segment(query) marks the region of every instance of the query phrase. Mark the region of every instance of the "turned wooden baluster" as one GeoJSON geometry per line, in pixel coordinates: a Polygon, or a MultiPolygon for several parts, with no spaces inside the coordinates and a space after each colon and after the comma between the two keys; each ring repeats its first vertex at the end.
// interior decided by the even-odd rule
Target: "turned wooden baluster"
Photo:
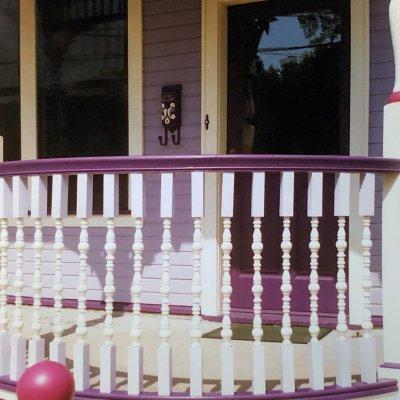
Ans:
{"type": "Polygon", "coordinates": [[[11,380],[18,380],[22,374],[26,367],[26,340],[22,335],[22,331],[24,324],[22,306],[22,295],[24,287],[23,273],[24,253],[25,246],[23,218],[28,216],[28,184],[27,179],[15,175],[12,180],[13,194],[13,217],[16,218],[16,239],[15,244],[16,252],[16,265],[14,281],[13,285],[15,293],[15,304],[13,322],[12,321],[13,334],[11,341],[10,374],[11,380]]]}
{"type": "Polygon", "coordinates": [[[167,396],[171,394],[172,386],[172,350],[169,341],[171,334],[169,317],[170,309],[169,302],[171,288],[170,283],[170,254],[172,250],[171,237],[171,221],[173,213],[173,173],[163,173],[161,176],[161,191],[160,214],[163,221],[163,235],[161,249],[163,253],[162,275],[160,291],[161,295],[161,320],[159,334],[161,341],[158,351],[158,394],[167,396]]]}
{"type": "Polygon", "coordinates": [[[363,317],[361,326],[362,328],[362,337],[360,340],[360,355],[361,381],[367,383],[375,383],[377,379],[376,346],[374,337],[372,334],[373,326],[371,316],[371,290],[372,286],[371,273],[371,250],[372,246],[370,226],[371,220],[375,213],[375,175],[368,173],[361,177],[361,182],[359,194],[359,214],[363,219],[362,242],[361,240],[363,260],[363,279],[362,283],[363,293],[363,317]]]}
{"type": "Polygon", "coordinates": [[[80,220],[80,234],[78,247],[80,263],[78,283],[77,287],[78,297],[78,310],[76,328],[75,332],[78,338],[73,350],[74,358],[74,368],[73,370],[76,390],[81,391],[86,390],[89,386],[90,348],[86,340],[87,331],[86,316],[86,295],[88,288],[87,280],[88,264],[88,253],[90,249],[88,231],[88,218],[92,216],[93,202],[93,176],[86,174],[78,174],[77,179],[77,210],[76,215],[80,220]]]}
{"type": "Polygon", "coordinates": [[[114,268],[116,247],[115,238],[115,218],[119,212],[119,177],[115,174],[104,174],[103,215],[107,222],[107,230],[105,247],[106,257],[106,273],[104,290],[105,298],[105,318],[104,322],[103,335],[105,339],[100,351],[100,393],[110,393],[116,389],[116,347],[113,341],[114,332],[113,323],[113,306],[115,290],[114,277],[114,268]]]}
{"type": "Polygon", "coordinates": [[[292,333],[290,312],[291,306],[291,294],[292,290],[290,270],[291,262],[290,264],[291,257],[290,253],[292,248],[290,229],[291,221],[294,209],[294,172],[283,172],[281,175],[279,216],[283,218],[283,228],[281,248],[282,250],[282,283],[281,287],[282,297],[282,313],[283,311],[281,332],[282,338],[281,351],[282,363],[281,372],[282,390],[284,393],[295,392],[294,360],[294,348],[291,339],[292,333]]]}
{"type": "Polygon", "coordinates": [[[143,390],[143,347],[141,343],[142,330],[141,329],[141,304],[142,282],[142,264],[144,247],[143,242],[143,238],[144,200],[143,174],[136,173],[130,175],[131,214],[134,219],[134,225],[135,229],[133,246],[132,247],[134,256],[133,273],[133,279],[131,288],[132,306],[132,318],[130,335],[132,341],[128,351],[128,395],[139,395],[143,390]]]}
{"type": "Polygon", "coordinates": [[[223,234],[221,247],[222,253],[222,285],[221,289],[222,299],[222,316],[223,314],[221,337],[222,337],[221,352],[221,391],[222,395],[234,395],[234,357],[232,344],[231,340],[232,336],[231,321],[230,316],[231,306],[230,308],[232,290],[230,273],[232,244],[231,239],[231,219],[233,216],[234,190],[234,173],[223,173],[222,180],[221,215],[223,222],[223,234]]]}
{"type": "Polygon", "coordinates": [[[310,387],[314,390],[322,390],[324,387],[324,381],[323,358],[322,347],[318,337],[320,329],[318,323],[318,295],[320,287],[318,273],[318,253],[320,246],[318,229],[319,223],[319,219],[322,215],[323,179],[323,174],[319,172],[314,172],[309,175],[307,214],[311,221],[311,230],[309,247],[310,251],[310,281],[309,285],[310,299],[310,312],[311,310],[309,332],[311,337],[309,345],[310,369],[310,387]]]}
{"type": "Polygon", "coordinates": [[[8,329],[7,296],[7,292],[9,284],[8,275],[8,251],[10,243],[9,244],[8,225],[8,219],[12,217],[12,186],[11,179],[0,177],[0,376],[10,375],[10,335],[8,329]]]}
{"type": "Polygon", "coordinates": [[[252,174],[251,216],[253,219],[253,241],[252,245],[253,255],[253,270],[254,268],[252,289],[253,297],[253,327],[252,334],[254,339],[253,346],[252,365],[253,363],[252,386],[253,394],[265,394],[266,388],[265,382],[266,378],[265,353],[265,348],[261,341],[263,334],[261,313],[262,309],[262,294],[263,290],[261,274],[261,266],[263,245],[262,241],[261,224],[261,219],[264,215],[265,178],[265,173],[257,172],[252,174]]]}
{"type": "Polygon", "coordinates": [[[336,330],[338,335],[336,342],[336,385],[343,387],[347,387],[351,386],[351,347],[348,335],[348,331],[346,311],[346,292],[347,288],[346,277],[346,251],[347,247],[346,234],[346,219],[350,214],[350,173],[339,173],[336,178],[334,198],[334,214],[338,219],[338,228],[336,245],[337,251],[337,280],[336,284],[337,294],[338,313],[336,330]]]}
{"type": "Polygon", "coordinates": [[[192,301],[192,328],[190,332],[191,337],[190,358],[190,395],[193,397],[201,397],[203,394],[203,353],[201,341],[202,334],[201,325],[201,269],[201,255],[203,246],[202,229],[202,219],[204,215],[204,172],[192,172],[191,177],[191,210],[194,221],[193,246],[193,274],[191,291],[193,296],[192,301]]]}
{"type": "Polygon", "coordinates": [[[41,303],[42,281],[42,253],[44,246],[43,242],[42,223],[42,218],[47,216],[47,177],[43,176],[35,176],[31,178],[31,216],[34,220],[35,228],[34,241],[33,245],[34,253],[34,270],[32,287],[33,291],[32,321],[31,325],[32,337],[29,341],[29,354],[28,365],[31,366],[43,360],[44,359],[45,341],[41,337],[42,324],[41,321],[41,303]]]}
{"type": "Polygon", "coordinates": [[[62,317],[62,300],[63,288],[62,265],[62,255],[65,248],[63,234],[63,220],[68,214],[68,176],[57,174],[52,178],[52,206],[51,215],[55,220],[54,250],[55,254],[54,269],[54,281],[53,286],[54,300],[54,304],[53,308],[54,314],[52,322],[52,326],[54,338],[50,345],[50,360],[65,364],[66,360],[66,347],[65,343],[62,339],[64,329],[62,317]]]}

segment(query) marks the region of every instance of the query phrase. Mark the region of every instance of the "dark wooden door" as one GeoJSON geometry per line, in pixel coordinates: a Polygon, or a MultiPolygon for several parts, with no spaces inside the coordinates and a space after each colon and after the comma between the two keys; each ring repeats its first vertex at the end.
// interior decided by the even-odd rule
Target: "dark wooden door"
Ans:
{"type": "MultiPolygon", "coordinates": [[[[333,0],[283,1],[279,0],[228,7],[229,42],[228,54],[228,153],[289,154],[348,154],[349,110],[349,2],[333,0]]],[[[253,254],[251,249],[253,230],[251,214],[251,175],[244,173],[236,175],[235,190],[235,209],[232,224],[232,277],[233,283],[232,308],[238,312],[252,311],[253,254]]],[[[265,216],[262,221],[263,249],[262,273],[263,281],[263,310],[271,314],[281,312],[282,298],[280,289],[282,268],[282,254],[280,246],[282,234],[282,220],[279,216],[279,196],[280,174],[272,173],[266,176],[265,216]]],[[[307,174],[295,174],[295,211],[291,229],[293,247],[291,252],[292,298],[292,310],[300,315],[309,312],[309,251],[310,221],[307,217],[307,174]]],[[[319,310],[321,315],[334,313],[336,309],[336,220],[333,215],[334,175],[324,175],[324,217],[320,219],[319,231],[321,247],[319,254],[320,295],[319,310]]]]}

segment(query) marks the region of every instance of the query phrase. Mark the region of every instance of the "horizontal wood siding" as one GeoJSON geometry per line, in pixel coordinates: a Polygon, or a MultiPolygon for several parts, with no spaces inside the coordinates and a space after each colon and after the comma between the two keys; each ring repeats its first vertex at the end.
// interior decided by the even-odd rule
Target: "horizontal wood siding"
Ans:
{"type": "MultiPolygon", "coordinates": [[[[201,0],[143,0],[144,26],[144,151],[146,155],[189,154],[200,154],[201,62],[201,0]],[[161,123],[161,86],[176,83],[183,84],[182,101],[182,144],[175,147],[171,142],[166,148],[159,145],[157,137],[163,134],[161,123]]],[[[175,186],[174,216],[172,224],[171,285],[171,304],[187,306],[191,305],[192,245],[193,223],[190,214],[190,174],[175,174],[175,186]]],[[[143,303],[152,304],[160,304],[160,283],[162,256],[160,249],[162,237],[162,222],[159,217],[160,180],[158,175],[148,174],[145,181],[146,205],[146,215],[144,229],[144,238],[143,303]]],[[[133,228],[116,228],[117,248],[115,270],[116,289],[115,302],[130,302],[130,289],[133,273],[132,245],[134,232],[133,228]]],[[[88,300],[102,300],[105,275],[105,228],[90,228],[89,220],[90,250],[89,255],[88,300]]],[[[64,236],[66,247],[63,257],[64,299],[76,299],[79,271],[79,254],[77,250],[80,228],[64,228],[64,236]]],[[[43,252],[43,297],[52,297],[54,251],[53,250],[54,228],[45,228],[44,233],[45,248],[43,252]]],[[[23,295],[32,297],[33,248],[33,228],[27,228],[25,233],[27,245],[25,253],[24,276],[26,286],[23,295]]],[[[15,266],[15,250],[10,248],[10,282],[13,282],[15,266]]],[[[15,239],[15,230],[10,229],[10,240],[12,247],[15,239]]],[[[9,295],[13,295],[13,290],[10,286],[9,295]]]]}
{"type": "MultiPolygon", "coordinates": [[[[382,156],[383,144],[383,108],[387,101],[389,95],[392,91],[394,82],[394,60],[390,34],[388,15],[389,0],[370,0],[370,50],[371,54],[370,63],[370,110],[369,151],[369,156],[382,156]]],[[[374,315],[382,315],[382,299],[381,276],[382,260],[381,256],[382,252],[382,180],[378,178],[376,194],[376,213],[371,227],[373,243],[372,256],[373,283],[372,298],[372,309],[374,315]]]]}
{"type": "MultiPolygon", "coordinates": [[[[201,0],[178,1],[174,0],[144,0],[143,5],[144,49],[144,151],[146,155],[201,154],[200,134],[201,92],[201,0]],[[168,146],[159,146],[158,137],[164,134],[160,121],[160,104],[162,85],[179,84],[183,85],[182,96],[182,111],[181,144],[175,147],[170,140],[168,146]]],[[[193,223],[190,212],[190,174],[175,174],[174,216],[172,222],[172,242],[174,250],[171,256],[171,280],[172,289],[171,300],[173,304],[191,305],[192,250],[193,223]]],[[[145,293],[153,293],[153,288],[159,290],[161,270],[161,254],[159,247],[162,234],[162,220],[158,218],[160,193],[159,177],[155,177],[155,182],[146,188],[146,198],[147,206],[151,211],[152,217],[147,213],[147,223],[144,232],[144,241],[154,249],[147,247],[147,258],[145,255],[145,276],[148,280],[144,283],[145,293]],[[156,235],[151,237],[151,228],[156,235]],[[153,229],[148,225],[154,224],[153,229]]],[[[151,299],[159,303],[159,296],[152,295],[151,299]]]]}

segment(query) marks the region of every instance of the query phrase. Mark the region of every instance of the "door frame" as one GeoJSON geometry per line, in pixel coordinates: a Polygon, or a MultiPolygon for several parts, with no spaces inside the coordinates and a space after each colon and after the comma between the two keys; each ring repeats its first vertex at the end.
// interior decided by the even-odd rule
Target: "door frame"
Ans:
{"type": "MultiPolygon", "coordinates": [[[[202,78],[201,99],[201,154],[226,154],[227,128],[227,43],[228,39],[227,6],[232,5],[243,4],[262,0],[202,0],[202,61],[201,74],[202,78]],[[204,122],[207,114],[209,118],[209,126],[206,130],[204,122]]],[[[369,42],[369,0],[351,0],[351,63],[350,86],[350,155],[368,155],[369,117],[369,63],[370,59],[369,42]]],[[[204,233],[205,243],[202,264],[203,282],[208,282],[203,287],[203,314],[208,315],[219,315],[221,300],[220,288],[221,280],[221,261],[220,257],[221,227],[219,214],[220,202],[220,182],[216,174],[208,174],[205,187],[205,206],[204,233]]],[[[355,196],[359,183],[355,176],[352,179],[352,191],[349,236],[349,305],[351,323],[358,323],[362,316],[362,251],[360,242],[361,220],[358,214],[358,198],[355,196]]]]}

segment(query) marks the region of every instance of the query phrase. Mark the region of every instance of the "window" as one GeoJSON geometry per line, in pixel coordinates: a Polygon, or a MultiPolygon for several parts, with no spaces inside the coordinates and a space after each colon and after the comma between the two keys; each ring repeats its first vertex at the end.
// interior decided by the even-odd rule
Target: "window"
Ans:
{"type": "MultiPolygon", "coordinates": [[[[110,2],[90,2],[82,0],[37,0],[37,22],[38,42],[37,46],[38,100],[38,148],[39,158],[94,156],[115,156],[128,154],[128,81],[127,58],[127,0],[117,0],[110,2]]],[[[95,187],[94,210],[98,212],[101,208],[101,178],[95,177],[95,187]]],[[[120,188],[121,196],[121,209],[127,209],[126,192],[126,180],[122,179],[120,188]]],[[[71,192],[76,184],[71,180],[71,192]]],[[[72,202],[75,197],[70,193],[72,202]]]]}
{"type": "Polygon", "coordinates": [[[2,1],[0,4],[0,42],[1,50],[0,73],[0,134],[3,138],[4,142],[4,160],[7,161],[20,159],[20,83],[19,79],[20,71],[19,48],[19,1],[2,1]]]}
{"type": "Polygon", "coordinates": [[[346,0],[303,0],[299,1],[281,0],[270,1],[229,7],[229,31],[228,46],[229,62],[228,93],[228,152],[242,153],[321,154],[348,154],[349,147],[350,61],[350,2],[346,0]]]}

